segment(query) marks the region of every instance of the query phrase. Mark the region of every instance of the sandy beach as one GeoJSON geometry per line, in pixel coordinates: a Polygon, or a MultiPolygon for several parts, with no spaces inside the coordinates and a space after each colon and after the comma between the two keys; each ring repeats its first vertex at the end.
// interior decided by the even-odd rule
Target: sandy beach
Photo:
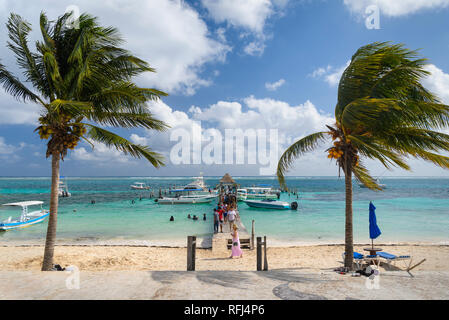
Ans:
{"type": "MultiPolygon", "coordinates": [[[[132,271],[186,271],[186,248],[151,247],[137,246],[100,246],[96,245],[80,246],[56,246],[54,262],[64,267],[75,264],[81,271],[119,271],[123,270],[132,271]]],[[[315,271],[326,270],[342,266],[342,259],[341,255],[345,247],[341,245],[313,245],[311,246],[276,247],[269,247],[267,253],[270,270],[283,269],[305,268],[315,271]]],[[[425,259],[427,260],[415,269],[415,271],[449,271],[449,245],[386,245],[378,244],[384,251],[398,255],[411,255],[413,259],[413,264],[425,259]]],[[[201,271],[226,270],[251,271],[256,270],[256,250],[244,250],[244,257],[240,259],[229,259],[229,251],[214,252],[209,249],[197,249],[196,270],[201,271]]],[[[6,271],[40,271],[44,246],[5,246],[0,248],[0,269],[6,271]]],[[[363,253],[367,245],[355,246],[355,251],[363,253]]],[[[403,267],[399,262],[397,267],[403,267]]],[[[384,265],[382,269],[388,267],[384,265]]]]}

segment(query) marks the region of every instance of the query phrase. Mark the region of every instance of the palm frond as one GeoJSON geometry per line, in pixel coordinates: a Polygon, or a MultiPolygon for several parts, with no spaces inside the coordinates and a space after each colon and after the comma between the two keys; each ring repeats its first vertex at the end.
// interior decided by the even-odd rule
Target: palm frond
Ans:
{"type": "Polygon", "coordinates": [[[24,102],[28,101],[35,102],[35,103],[39,102],[43,103],[39,96],[35,94],[30,90],[17,78],[10,73],[5,67],[5,66],[0,63],[0,84],[2,84],[5,91],[14,97],[14,98],[23,100],[24,102]]]}
{"type": "Polygon", "coordinates": [[[126,139],[118,135],[106,130],[90,124],[86,123],[85,125],[89,126],[88,136],[93,140],[104,144],[109,147],[113,147],[127,155],[137,158],[144,158],[148,160],[153,166],[157,168],[164,165],[163,156],[157,153],[152,151],[149,147],[136,144],[134,144],[126,139]]]}
{"type": "Polygon", "coordinates": [[[329,132],[319,132],[307,136],[299,140],[289,147],[283,154],[280,159],[278,163],[277,170],[277,176],[281,187],[285,187],[285,179],[284,175],[285,173],[296,159],[300,156],[307,152],[312,151],[318,147],[319,143],[326,140],[326,136],[329,132]]]}
{"type": "Polygon", "coordinates": [[[358,165],[353,167],[353,172],[358,181],[364,185],[368,188],[372,190],[381,191],[382,189],[378,184],[376,180],[370,175],[368,170],[361,164],[363,163],[359,163],[358,165]]]}

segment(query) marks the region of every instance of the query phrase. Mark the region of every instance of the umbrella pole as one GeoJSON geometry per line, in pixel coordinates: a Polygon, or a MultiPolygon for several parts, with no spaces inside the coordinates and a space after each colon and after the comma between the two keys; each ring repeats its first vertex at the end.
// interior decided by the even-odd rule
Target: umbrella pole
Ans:
{"type": "Polygon", "coordinates": [[[372,249],[374,249],[373,244],[373,238],[372,241],[372,249]]]}

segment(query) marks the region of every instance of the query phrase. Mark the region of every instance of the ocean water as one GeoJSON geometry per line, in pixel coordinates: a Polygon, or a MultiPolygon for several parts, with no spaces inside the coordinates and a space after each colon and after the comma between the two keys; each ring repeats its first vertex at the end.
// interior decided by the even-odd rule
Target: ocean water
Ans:
{"type": "MultiPolygon", "coordinates": [[[[182,177],[67,178],[66,182],[73,197],[60,199],[57,234],[58,239],[71,242],[84,241],[123,241],[138,240],[169,244],[173,241],[184,241],[187,235],[206,237],[213,232],[213,204],[189,205],[159,205],[149,198],[150,192],[130,190],[130,185],[136,181],[146,182],[157,195],[159,189],[175,185],[180,186],[191,182],[191,178],[182,177]],[[188,214],[200,216],[198,222],[187,218],[188,214]],[[170,216],[174,216],[175,222],[169,222],[170,216]],[[203,213],[208,218],[202,221],[203,213]]],[[[449,243],[449,179],[431,178],[385,178],[381,181],[388,186],[384,192],[376,192],[354,186],[354,232],[355,242],[369,243],[368,218],[368,208],[370,200],[375,204],[378,224],[383,234],[375,242],[416,242],[449,243]]],[[[300,204],[297,211],[278,211],[253,209],[240,201],[239,209],[243,223],[249,231],[254,220],[257,235],[266,235],[272,242],[288,244],[311,243],[344,243],[344,179],[321,177],[291,177],[286,180],[289,187],[299,189],[299,200],[294,195],[282,194],[281,199],[289,202],[296,201],[300,204]]],[[[0,178],[0,203],[42,199],[45,208],[49,207],[50,178],[0,178]]],[[[25,229],[0,232],[0,243],[17,242],[44,242],[47,221],[25,229]]],[[[262,177],[233,177],[242,187],[263,184],[268,184],[278,188],[277,179],[262,177]]],[[[21,214],[18,208],[0,207],[0,221],[21,214]]],[[[206,185],[213,186],[218,185],[219,177],[205,177],[206,185]]]]}

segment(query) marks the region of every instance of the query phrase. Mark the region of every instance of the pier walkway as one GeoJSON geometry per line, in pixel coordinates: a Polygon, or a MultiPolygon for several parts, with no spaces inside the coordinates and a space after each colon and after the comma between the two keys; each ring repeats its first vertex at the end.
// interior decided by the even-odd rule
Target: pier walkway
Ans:
{"type": "MultiPolygon", "coordinates": [[[[223,224],[223,232],[214,233],[212,240],[212,251],[222,251],[230,249],[230,245],[232,244],[232,237],[229,222],[223,224]]],[[[245,226],[243,224],[241,220],[240,213],[239,213],[236,218],[235,222],[236,226],[237,224],[239,237],[242,249],[246,247],[249,247],[250,243],[250,239],[251,237],[245,226]]],[[[237,212],[238,210],[238,204],[237,206],[237,212]]]]}

